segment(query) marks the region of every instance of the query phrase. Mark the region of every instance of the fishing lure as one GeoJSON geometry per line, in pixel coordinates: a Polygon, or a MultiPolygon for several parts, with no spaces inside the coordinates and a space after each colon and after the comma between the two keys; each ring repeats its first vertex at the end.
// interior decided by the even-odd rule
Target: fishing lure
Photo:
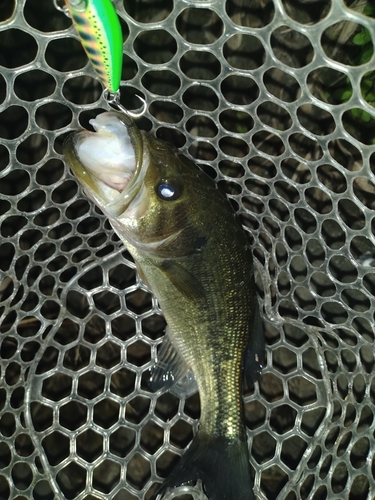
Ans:
{"type": "Polygon", "coordinates": [[[122,48],[123,44],[122,33],[120,23],[114,7],[110,0],[66,0],[66,5],[68,9],[74,25],[80,39],[83,47],[97,74],[105,87],[110,93],[114,93],[118,92],[120,85],[122,63],[123,57],[122,48]]]}
{"type": "Polygon", "coordinates": [[[134,118],[141,116],[146,111],[146,103],[140,96],[136,96],[144,103],[140,113],[134,113],[127,110],[120,104],[120,85],[123,55],[123,40],[120,22],[113,4],[110,0],[65,0],[66,8],[64,9],[58,6],[55,0],[55,6],[70,16],[74,25],[82,45],[96,73],[104,86],[104,96],[108,103],[134,118]]]}

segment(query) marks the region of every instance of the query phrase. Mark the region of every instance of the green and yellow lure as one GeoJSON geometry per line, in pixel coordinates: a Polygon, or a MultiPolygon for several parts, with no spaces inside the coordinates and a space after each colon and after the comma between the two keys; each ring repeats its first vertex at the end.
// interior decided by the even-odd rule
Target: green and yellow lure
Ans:
{"type": "Polygon", "coordinates": [[[106,90],[112,94],[116,94],[119,90],[121,77],[123,53],[123,40],[121,26],[115,8],[110,0],[65,0],[71,18],[83,47],[97,74],[106,90]]]}

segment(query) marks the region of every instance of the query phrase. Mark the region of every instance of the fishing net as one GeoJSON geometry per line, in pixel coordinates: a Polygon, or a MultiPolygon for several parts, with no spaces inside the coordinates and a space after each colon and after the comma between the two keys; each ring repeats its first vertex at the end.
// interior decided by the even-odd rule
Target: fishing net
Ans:
{"type": "MultiPolygon", "coordinates": [[[[258,383],[245,392],[245,414],[255,493],[259,499],[371,499],[375,497],[374,419],[375,171],[374,8],[371,1],[283,0],[117,0],[116,5],[126,41],[121,90],[123,105],[132,110],[140,104],[135,94],[143,95],[150,107],[138,125],[180,148],[220,184],[240,215],[253,247],[260,303],[266,331],[266,364],[258,383]]],[[[101,499],[118,500],[148,499],[175,465],[193,437],[199,418],[199,395],[181,397],[173,392],[153,394],[147,388],[147,378],[166,325],[156,300],[137,275],[133,261],[99,210],[89,202],[64,162],[61,143],[69,132],[84,126],[105,106],[101,89],[68,18],[51,1],[9,0],[0,3],[0,269],[0,499],[5,500],[101,499]]],[[[203,499],[200,482],[169,493],[165,498],[203,499]]]]}

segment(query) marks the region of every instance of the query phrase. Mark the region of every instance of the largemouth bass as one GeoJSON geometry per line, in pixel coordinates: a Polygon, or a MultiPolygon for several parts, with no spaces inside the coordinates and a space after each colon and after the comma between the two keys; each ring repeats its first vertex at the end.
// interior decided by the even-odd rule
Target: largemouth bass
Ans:
{"type": "Polygon", "coordinates": [[[169,487],[175,487],[200,478],[208,498],[212,500],[254,500],[250,469],[246,430],[243,423],[242,389],[244,368],[248,383],[252,385],[260,372],[264,345],[253,274],[252,259],[243,229],[226,197],[219,191],[212,179],[174,149],[147,133],[139,131],[129,117],[115,112],[106,112],[90,121],[96,132],[80,131],[69,136],[64,145],[64,154],[86,193],[107,216],[111,224],[134,258],[142,278],[158,299],[168,325],[168,333],[158,353],[158,361],[152,375],[152,384],[155,389],[171,387],[190,370],[194,373],[200,394],[201,414],[198,431],[189,448],[155,496],[161,495],[169,487]]]}

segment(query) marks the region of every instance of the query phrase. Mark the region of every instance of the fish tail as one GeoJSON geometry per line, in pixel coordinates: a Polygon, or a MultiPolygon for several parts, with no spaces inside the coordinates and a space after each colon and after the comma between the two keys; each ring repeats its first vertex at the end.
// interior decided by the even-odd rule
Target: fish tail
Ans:
{"type": "Polygon", "coordinates": [[[155,494],[152,500],[160,500],[166,489],[180,486],[194,480],[201,479],[204,491],[210,500],[255,500],[253,492],[246,438],[239,440],[230,440],[226,437],[211,436],[198,432],[190,446],[170,475],[155,494]]]}

